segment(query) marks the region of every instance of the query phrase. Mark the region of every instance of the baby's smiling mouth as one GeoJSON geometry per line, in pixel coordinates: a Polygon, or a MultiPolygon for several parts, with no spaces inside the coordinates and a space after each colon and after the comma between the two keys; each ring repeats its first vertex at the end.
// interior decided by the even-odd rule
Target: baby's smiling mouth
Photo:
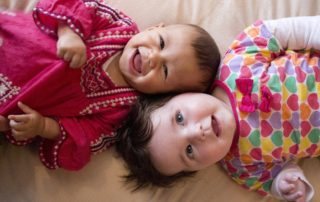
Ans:
{"type": "Polygon", "coordinates": [[[215,117],[215,116],[212,115],[211,118],[211,125],[213,130],[217,137],[221,136],[220,135],[220,129],[219,124],[215,117]]]}
{"type": "Polygon", "coordinates": [[[139,51],[139,49],[136,49],[135,53],[134,53],[132,61],[133,67],[134,70],[141,74],[142,72],[142,64],[141,55],[139,51]]]}

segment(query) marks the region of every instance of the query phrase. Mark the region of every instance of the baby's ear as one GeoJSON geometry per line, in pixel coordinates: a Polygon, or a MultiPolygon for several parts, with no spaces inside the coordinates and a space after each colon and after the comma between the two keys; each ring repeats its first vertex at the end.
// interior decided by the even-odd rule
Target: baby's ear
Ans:
{"type": "Polygon", "coordinates": [[[148,31],[155,29],[153,28],[158,28],[163,27],[166,25],[162,22],[159,23],[159,24],[152,26],[146,29],[148,31]]]}

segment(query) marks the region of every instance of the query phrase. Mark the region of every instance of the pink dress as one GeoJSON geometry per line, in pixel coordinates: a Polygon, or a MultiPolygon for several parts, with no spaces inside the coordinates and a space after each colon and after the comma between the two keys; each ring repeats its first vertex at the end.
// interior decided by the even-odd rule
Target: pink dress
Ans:
{"type": "MultiPolygon", "coordinates": [[[[61,136],[56,140],[37,138],[40,143],[40,159],[47,167],[52,169],[60,167],[71,170],[77,170],[83,167],[90,159],[91,153],[96,153],[109,147],[115,140],[115,131],[126,117],[137,96],[137,92],[132,88],[116,86],[102,68],[103,64],[112,56],[122,50],[129,39],[139,31],[136,24],[124,14],[96,0],[87,1],[75,0],[45,0],[40,2],[34,10],[33,14],[13,13],[5,11],[0,12],[0,115],[22,113],[17,107],[17,102],[21,101],[42,114],[54,118],[59,123],[61,130],[61,136]],[[83,38],[87,48],[88,61],[82,69],[72,69],[56,55],[57,29],[58,22],[65,23],[83,38]]],[[[34,140],[16,141],[8,132],[6,136],[13,144],[24,145],[34,140]]]]}

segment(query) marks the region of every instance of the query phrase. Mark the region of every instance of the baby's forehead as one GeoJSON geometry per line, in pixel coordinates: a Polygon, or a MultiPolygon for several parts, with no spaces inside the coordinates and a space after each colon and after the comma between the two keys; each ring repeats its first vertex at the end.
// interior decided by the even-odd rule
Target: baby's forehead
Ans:
{"type": "Polygon", "coordinates": [[[179,93],[194,92],[204,92],[208,87],[209,89],[209,84],[211,83],[211,79],[210,75],[208,75],[207,71],[202,70],[197,64],[193,64],[195,65],[189,65],[184,68],[177,68],[174,70],[172,70],[174,75],[174,77],[171,81],[172,85],[172,88],[176,88],[172,91],[179,93]]]}
{"type": "Polygon", "coordinates": [[[163,28],[166,29],[171,32],[167,33],[169,34],[173,32],[171,31],[177,31],[185,33],[187,32],[189,35],[189,33],[193,33],[194,35],[194,37],[196,37],[198,33],[196,29],[193,27],[189,25],[185,24],[170,24],[172,25],[168,25],[163,28]]]}
{"type": "Polygon", "coordinates": [[[167,101],[161,106],[158,107],[151,112],[150,117],[151,123],[152,121],[153,132],[158,131],[159,128],[161,128],[161,125],[165,124],[165,119],[166,119],[170,118],[171,114],[172,113],[173,113],[175,103],[179,104],[179,99],[177,102],[174,98],[177,96],[174,96],[167,101]]]}
{"type": "Polygon", "coordinates": [[[160,114],[164,112],[164,110],[162,110],[166,107],[165,106],[167,103],[166,104],[156,109],[151,113],[150,117],[151,123],[152,121],[153,132],[157,131],[161,123],[161,118],[160,114]]]}
{"type": "Polygon", "coordinates": [[[159,107],[154,110],[152,114],[155,116],[154,114],[166,113],[175,109],[176,108],[189,102],[189,99],[194,98],[195,98],[202,95],[204,93],[196,92],[184,92],[182,93],[178,93],[173,96],[171,96],[167,97],[165,102],[159,107]]]}

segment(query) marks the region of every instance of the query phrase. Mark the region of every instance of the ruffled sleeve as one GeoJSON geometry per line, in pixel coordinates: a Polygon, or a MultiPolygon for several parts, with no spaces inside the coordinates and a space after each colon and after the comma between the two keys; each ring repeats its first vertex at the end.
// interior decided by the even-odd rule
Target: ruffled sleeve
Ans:
{"type": "Polygon", "coordinates": [[[281,200],[284,200],[284,197],[280,190],[279,185],[284,175],[289,174],[297,176],[300,180],[304,182],[306,187],[306,200],[307,202],[311,201],[314,195],[314,189],[313,187],[307,179],[304,174],[302,170],[297,164],[292,162],[288,162],[286,165],[277,176],[273,182],[271,190],[271,193],[277,198],[281,200]]]}
{"type": "Polygon", "coordinates": [[[88,138],[88,134],[83,130],[83,126],[79,124],[76,118],[61,118],[59,122],[61,133],[58,139],[53,141],[48,139],[42,139],[40,142],[40,147],[39,152],[42,163],[47,167],[51,169],[56,169],[60,167],[70,170],[78,170],[84,166],[90,159],[90,142],[88,138]]]}
{"type": "MultiPolygon", "coordinates": [[[[270,32],[266,26],[263,21],[259,20],[253,24],[240,33],[232,43],[229,48],[226,54],[234,54],[243,57],[242,64],[248,66],[255,64],[259,61],[263,63],[266,63],[271,61],[281,53],[281,46],[275,36],[270,32]]],[[[227,60],[230,56],[226,57],[227,60]]]]}
{"type": "Polygon", "coordinates": [[[55,36],[57,35],[57,30],[59,22],[63,23],[67,25],[76,33],[84,39],[88,37],[92,30],[92,23],[96,14],[94,7],[86,7],[85,3],[81,0],[41,0],[37,5],[33,12],[33,16],[36,24],[40,29],[48,34],[55,36]]]}
{"type": "Polygon", "coordinates": [[[272,184],[274,179],[283,167],[283,163],[260,163],[249,165],[242,165],[238,160],[233,160],[231,161],[221,161],[222,167],[227,170],[228,174],[230,175],[233,180],[243,187],[252,191],[255,191],[261,195],[265,196],[270,194],[272,184]]]}
{"type": "Polygon", "coordinates": [[[12,135],[11,131],[5,131],[7,132],[3,132],[7,140],[12,144],[18,146],[24,146],[33,142],[38,138],[34,137],[36,138],[31,138],[24,140],[16,140],[12,135]]]}
{"type": "Polygon", "coordinates": [[[106,113],[91,116],[60,118],[58,120],[61,130],[61,134],[58,139],[54,140],[44,139],[44,138],[40,140],[40,145],[39,154],[42,162],[47,168],[53,169],[62,168],[68,170],[78,170],[84,167],[90,160],[91,155],[94,153],[98,153],[110,147],[115,142],[115,132],[127,115],[130,109],[130,106],[122,106],[121,110],[114,108],[114,111],[110,110],[106,113]]]}

